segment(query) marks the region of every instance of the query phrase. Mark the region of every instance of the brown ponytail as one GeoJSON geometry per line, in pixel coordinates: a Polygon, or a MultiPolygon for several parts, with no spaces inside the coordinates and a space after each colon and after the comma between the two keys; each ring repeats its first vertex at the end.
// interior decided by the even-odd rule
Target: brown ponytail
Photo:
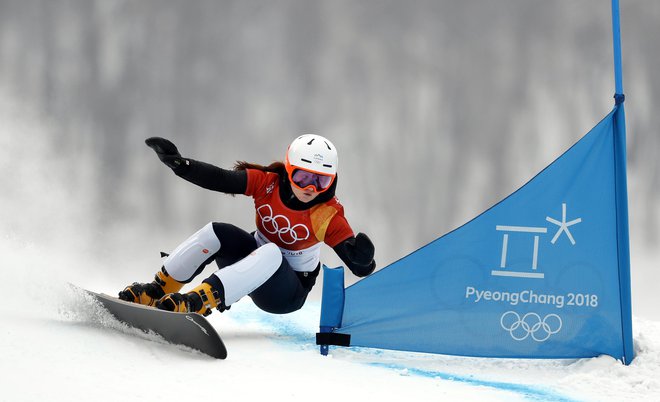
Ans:
{"type": "Polygon", "coordinates": [[[280,161],[276,161],[266,166],[247,162],[243,161],[237,161],[234,166],[234,170],[243,171],[247,169],[254,169],[266,172],[271,172],[279,174],[282,174],[282,172],[285,172],[285,167],[284,163],[280,161]]]}

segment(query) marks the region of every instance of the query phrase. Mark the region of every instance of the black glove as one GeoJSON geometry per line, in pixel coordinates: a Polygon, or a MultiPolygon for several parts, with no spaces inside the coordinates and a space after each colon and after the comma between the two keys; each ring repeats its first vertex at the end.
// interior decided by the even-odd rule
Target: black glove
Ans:
{"type": "Polygon", "coordinates": [[[173,169],[177,169],[188,162],[182,157],[177,148],[171,141],[160,137],[151,137],[145,140],[146,145],[153,149],[157,154],[160,160],[169,167],[173,169]]]}
{"type": "Polygon", "coordinates": [[[358,233],[356,237],[348,239],[333,248],[342,260],[346,263],[348,267],[356,276],[363,277],[369,275],[375,270],[376,264],[374,260],[375,248],[372,242],[366,234],[362,233],[358,233]]]}
{"type": "Polygon", "coordinates": [[[349,256],[354,263],[360,265],[367,265],[371,263],[373,259],[375,252],[375,248],[372,242],[366,234],[362,233],[358,233],[355,238],[354,245],[348,247],[349,251],[349,256]]]}

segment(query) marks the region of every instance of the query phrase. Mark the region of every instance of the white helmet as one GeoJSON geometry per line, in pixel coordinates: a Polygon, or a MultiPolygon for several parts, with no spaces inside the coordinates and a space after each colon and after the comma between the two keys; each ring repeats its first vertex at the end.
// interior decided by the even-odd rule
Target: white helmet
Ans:
{"type": "Polygon", "coordinates": [[[285,162],[286,171],[292,184],[301,189],[305,189],[309,188],[321,192],[327,190],[333,183],[337,173],[338,159],[337,151],[334,145],[327,139],[321,136],[313,134],[304,134],[295,139],[290,145],[287,151],[285,162]],[[309,174],[302,174],[306,172],[309,174]]]}
{"type": "Polygon", "coordinates": [[[287,151],[286,158],[287,171],[291,167],[296,167],[305,170],[325,175],[333,176],[337,174],[338,156],[337,151],[334,145],[327,139],[319,135],[311,134],[304,134],[295,139],[290,145],[287,151]]]}

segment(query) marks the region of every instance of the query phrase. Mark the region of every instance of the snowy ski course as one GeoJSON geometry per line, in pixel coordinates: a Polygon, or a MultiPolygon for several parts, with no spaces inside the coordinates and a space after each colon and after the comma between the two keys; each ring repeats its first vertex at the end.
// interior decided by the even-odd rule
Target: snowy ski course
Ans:
{"type": "MultiPolygon", "coordinates": [[[[146,334],[119,323],[84,294],[74,291],[65,283],[24,271],[13,280],[10,295],[25,304],[20,310],[3,303],[0,312],[3,322],[0,372],[3,379],[1,401],[29,401],[41,399],[60,401],[92,397],[96,400],[174,400],[220,394],[224,397],[259,398],[274,400],[313,398],[322,400],[377,398],[381,400],[406,400],[607,401],[656,401],[660,395],[660,323],[639,319],[635,321],[636,359],[628,368],[608,356],[590,359],[560,361],[554,360],[486,359],[355,348],[331,348],[330,357],[321,357],[313,339],[317,328],[320,302],[312,300],[299,312],[281,316],[262,313],[246,298],[223,314],[215,313],[208,318],[219,331],[229,350],[228,360],[219,361],[185,347],[167,344],[154,334],[146,334]]],[[[106,284],[96,290],[110,293],[115,291],[106,284]]]]}
{"type": "MultiPolygon", "coordinates": [[[[332,347],[334,356],[358,363],[395,370],[401,375],[411,375],[434,379],[438,379],[461,382],[470,385],[487,387],[514,392],[529,400],[558,401],[574,401],[549,389],[519,384],[484,380],[471,376],[459,375],[426,368],[413,367],[421,358],[428,357],[426,354],[410,353],[355,347],[348,349],[332,347]]],[[[255,322],[273,330],[273,339],[286,347],[298,348],[302,345],[309,346],[310,350],[318,352],[318,346],[314,345],[314,328],[307,325],[314,316],[320,316],[320,303],[308,303],[298,315],[306,317],[304,321],[289,321],[273,316],[265,316],[261,314],[257,317],[258,311],[254,306],[242,304],[237,320],[244,322],[255,322]]]]}
{"type": "MultiPolygon", "coordinates": [[[[436,380],[447,380],[477,387],[484,387],[511,392],[525,400],[560,401],[603,400],[644,400],[655,401],[660,400],[660,382],[655,378],[660,372],[660,323],[639,319],[635,319],[636,360],[627,368],[609,356],[590,359],[544,360],[514,359],[496,359],[474,358],[372,349],[331,347],[331,354],[333,358],[365,365],[390,369],[404,376],[415,376],[436,380]]],[[[320,302],[308,303],[300,312],[280,317],[261,313],[252,303],[241,303],[233,313],[235,321],[258,325],[271,331],[269,338],[287,348],[308,350],[318,354],[318,346],[314,345],[320,308],[320,302]]]]}
{"type": "Polygon", "coordinates": [[[247,400],[342,400],[492,401],[660,401],[660,322],[636,318],[633,326],[636,357],[629,367],[607,356],[592,359],[566,360],[485,359],[360,348],[331,347],[329,357],[320,356],[315,340],[319,320],[320,300],[312,299],[298,312],[282,316],[263,313],[246,297],[224,313],[215,312],[207,318],[218,331],[228,349],[228,359],[218,360],[184,347],[167,344],[155,334],[147,334],[119,323],[84,293],[72,290],[68,283],[112,295],[125,285],[126,277],[111,275],[105,264],[114,265],[108,260],[99,260],[82,265],[70,251],[48,249],[8,236],[0,244],[5,303],[0,303],[0,318],[3,324],[0,333],[0,402],[45,400],[52,401],[88,400],[109,401],[171,401],[217,397],[247,400]]]}

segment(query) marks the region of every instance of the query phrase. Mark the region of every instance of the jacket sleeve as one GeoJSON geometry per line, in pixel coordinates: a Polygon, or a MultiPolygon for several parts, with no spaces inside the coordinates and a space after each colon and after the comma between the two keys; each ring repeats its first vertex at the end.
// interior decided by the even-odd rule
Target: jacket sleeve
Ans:
{"type": "Polygon", "coordinates": [[[174,173],[178,176],[192,183],[209,190],[232,194],[245,194],[248,181],[246,170],[228,170],[207,163],[185,158],[180,167],[173,169],[174,173]]]}
{"type": "Polygon", "coordinates": [[[358,233],[356,237],[351,237],[337,244],[333,249],[352,272],[359,277],[364,277],[374,272],[376,265],[374,258],[375,248],[373,244],[366,234],[362,233],[358,233]]]}

